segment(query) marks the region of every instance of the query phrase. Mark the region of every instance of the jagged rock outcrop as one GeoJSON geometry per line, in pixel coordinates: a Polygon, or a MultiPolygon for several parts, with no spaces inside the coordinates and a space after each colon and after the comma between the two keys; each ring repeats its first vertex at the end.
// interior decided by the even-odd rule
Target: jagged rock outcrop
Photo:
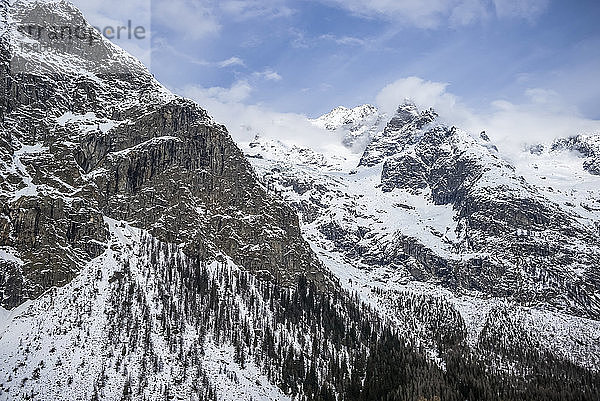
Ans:
{"type": "MultiPolygon", "coordinates": [[[[479,255],[466,262],[445,258],[443,263],[437,262],[435,257],[416,257],[423,269],[452,288],[463,288],[486,292],[495,296],[513,296],[524,302],[547,302],[585,316],[600,317],[600,305],[594,294],[600,283],[600,276],[594,267],[600,262],[599,242],[592,229],[581,225],[576,219],[539,194],[536,189],[514,173],[514,168],[499,158],[496,151],[455,128],[441,125],[426,127],[434,120],[435,112],[420,113],[412,104],[402,106],[386,128],[366,149],[360,164],[368,167],[382,161],[381,187],[383,191],[400,190],[421,191],[437,205],[451,205],[456,213],[457,229],[463,233],[454,246],[458,250],[479,255]],[[574,280],[567,271],[576,261],[576,255],[586,271],[574,280]],[[546,283],[540,291],[534,289],[538,280],[546,283]],[[585,252],[573,243],[588,244],[585,252]],[[572,301],[567,304],[563,303],[563,292],[572,301]],[[520,231],[531,233],[526,235],[516,235],[520,231]]],[[[405,250],[407,243],[401,238],[398,249],[405,250]]],[[[410,252],[403,252],[414,257],[410,252]]]]}
{"type": "Polygon", "coordinates": [[[392,157],[384,162],[381,176],[382,190],[388,192],[395,188],[411,190],[419,190],[427,187],[427,178],[425,175],[426,168],[420,160],[410,155],[405,155],[397,158],[392,157]]]}
{"type": "Polygon", "coordinates": [[[359,162],[359,166],[371,167],[383,161],[387,157],[395,155],[407,146],[412,145],[419,132],[436,118],[437,114],[431,109],[420,112],[413,103],[407,102],[400,106],[383,131],[375,135],[372,140],[367,146],[359,162]]]}

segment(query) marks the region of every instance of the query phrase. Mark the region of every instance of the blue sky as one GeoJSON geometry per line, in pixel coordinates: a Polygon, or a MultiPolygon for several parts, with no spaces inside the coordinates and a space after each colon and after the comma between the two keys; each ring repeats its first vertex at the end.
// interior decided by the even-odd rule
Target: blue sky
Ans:
{"type": "Polygon", "coordinates": [[[429,11],[411,10],[404,12],[401,6],[378,6],[359,14],[349,6],[332,2],[307,1],[246,3],[247,7],[238,10],[214,7],[205,18],[219,24],[219,28],[195,35],[193,26],[188,33],[154,17],[154,33],[153,70],[157,77],[170,87],[179,88],[192,84],[208,87],[229,87],[237,81],[246,80],[254,88],[248,101],[264,103],[280,110],[319,115],[339,104],[352,105],[373,101],[378,91],[385,85],[402,77],[417,76],[427,80],[450,83],[449,89],[476,109],[500,97],[518,102],[526,89],[536,87],[554,90],[590,118],[600,118],[600,1],[549,1],[529,0],[531,4],[500,15],[493,2],[472,2],[485,8],[464,22],[452,18],[453,9],[443,6],[429,11]],[[190,59],[216,63],[233,57],[239,58],[243,63],[221,68],[217,64],[198,65],[190,59]],[[264,71],[276,72],[281,79],[264,79],[264,71]],[[183,55],[160,46],[162,39],[183,55]]]}
{"type": "Polygon", "coordinates": [[[392,104],[404,97],[418,97],[422,103],[444,109],[449,118],[468,114],[473,125],[490,125],[499,114],[518,109],[544,119],[545,114],[563,115],[573,130],[596,127],[600,116],[600,1],[520,0],[332,0],[132,0],[125,5],[123,1],[76,0],[91,21],[109,17],[119,20],[132,19],[151,25],[152,37],[146,48],[137,49],[135,43],[119,43],[149,64],[157,79],[174,91],[195,99],[219,117],[227,118],[227,109],[246,106],[270,113],[291,113],[313,117],[325,113],[338,105],[353,106],[365,103],[392,104]],[[382,100],[382,90],[387,87],[387,98],[382,100]],[[574,121],[582,122],[581,128],[574,121]]]}

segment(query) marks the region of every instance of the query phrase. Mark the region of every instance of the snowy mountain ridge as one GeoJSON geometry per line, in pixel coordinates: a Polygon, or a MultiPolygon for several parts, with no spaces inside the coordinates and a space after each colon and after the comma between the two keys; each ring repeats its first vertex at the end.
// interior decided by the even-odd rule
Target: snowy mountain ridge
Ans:
{"type": "MultiPolygon", "coordinates": [[[[373,135],[358,163],[344,170],[325,170],[306,163],[295,163],[295,158],[271,157],[273,150],[257,153],[265,157],[252,159],[253,164],[272,188],[290,202],[300,215],[305,236],[346,288],[358,290],[365,300],[396,319],[402,327],[402,313],[390,306],[393,299],[407,293],[443,299],[460,312],[471,346],[478,347],[492,326],[510,336],[515,329],[540,340],[540,346],[560,355],[568,355],[582,365],[592,367],[600,356],[597,346],[599,302],[595,283],[590,286],[588,300],[571,312],[564,313],[581,294],[569,284],[572,299],[561,305],[554,305],[563,295],[553,301],[548,296],[562,285],[554,284],[556,275],[582,283],[597,282],[596,264],[600,255],[597,238],[600,216],[588,206],[576,208],[588,214],[574,213],[572,206],[585,194],[559,189],[555,191],[529,184],[508,161],[504,160],[483,132],[478,138],[459,129],[438,124],[434,110],[419,111],[412,103],[404,103],[384,129],[373,135]],[[579,254],[580,260],[555,269],[550,266],[530,277],[519,265],[523,263],[523,253],[534,252],[530,269],[553,258],[545,248],[535,249],[550,241],[555,243],[562,253],[579,254]],[[515,319],[510,330],[496,319],[495,311],[507,308],[515,319]],[[559,342],[547,340],[559,332],[566,332],[559,342]],[[559,231],[568,226],[573,227],[568,238],[559,231]],[[520,221],[500,223],[519,214],[520,221]],[[497,267],[512,273],[493,273],[497,267]],[[580,257],[583,248],[590,256],[580,257]],[[496,277],[488,283],[478,280],[496,277]],[[527,207],[533,207],[532,214],[527,215],[527,207]],[[478,207],[488,211],[480,216],[478,207]],[[523,323],[534,318],[537,324],[523,323]],[[584,352],[577,344],[586,344],[584,352]],[[542,286],[540,281],[551,280],[542,286]]],[[[347,112],[345,108],[336,108],[321,120],[347,112]]],[[[588,174],[581,179],[591,182],[597,179],[588,174]]],[[[263,149],[259,138],[253,149],[263,149]]],[[[597,198],[598,190],[587,193],[597,198]]],[[[284,144],[277,152],[286,153],[284,144]]],[[[417,330],[410,325],[406,331],[417,330]]]]}
{"type": "Polygon", "coordinates": [[[311,121],[318,127],[341,134],[343,145],[355,151],[362,151],[363,148],[380,129],[382,129],[386,122],[386,117],[385,113],[381,113],[375,106],[366,104],[351,109],[341,106],[334,109],[330,112],[311,121]]]}
{"type": "MultiPolygon", "coordinates": [[[[47,54],[20,51],[20,44],[45,42],[18,29],[20,24],[68,21],[89,28],[78,10],[63,0],[33,0],[6,5],[0,53],[0,400],[68,399],[101,400],[381,400],[519,400],[523,399],[596,400],[600,390],[598,335],[598,246],[593,189],[587,188],[585,206],[568,206],[565,200],[583,200],[583,193],[555,192],[524,179],[486,140],[437,122],[435,112],[404,104],[388,119],[371,106],[343,109],[312,122],[341,143],[327,155],[260,135],[241,149],[201,106],[170,93],[135,60],[97,34],[97,49],[79,44],[47,54]]],[[[595,183],[580,165],[583,184],[595,183]]]]}

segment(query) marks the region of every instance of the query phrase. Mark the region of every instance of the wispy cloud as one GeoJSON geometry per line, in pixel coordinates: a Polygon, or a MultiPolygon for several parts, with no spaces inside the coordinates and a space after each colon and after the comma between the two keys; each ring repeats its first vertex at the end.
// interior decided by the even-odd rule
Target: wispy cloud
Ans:
{"type": "Polygon", "coordinates": [[[298,49],[302,49],[309,48],[309,42],[306,37],[306,33],[304,31],[294,28],[289,28],[288,32],[291,38],[290,43],[292,47],[298,49]]]}
{"type": "Polygon", "coordinates": [[[330,41],[339,45],[351,45],[362,46],[366,44],[367,40],[355,37],[349,36],[338,36],[331,34],[320,35],[319,39],[327,41],[330,41]]]}
{"type": "Polygon", "coordinates": [[[284,0],[227,0],[218,2],[221,10],[230,16],[238,20],[245,20],[257,18],[271,18],[288,17],[294,14],[294,9],[288,6],[287,2],[284,0]]]}
{"type": "Polygon", "coordinates": [[[223,68],[233,66],[245,66],[245,65],[244,61],[240,58],[235,56],[230,58],[217,63],[216,63],[219,67],[223,68]]]}
{"type": "Polygon", "coordinates": [[[300,49],[305,49],[318,47],[319,44],[332,44],[340,46],[365,46],[373,43],[369,38],[361,38],[353,36],[331,34],[331,33],[319,35],[311,35],[306,32],[292,27],[288,32],[290,39],[290,44],[293,48],[300,49]]]}
{"type": "Polygon", "coordinates": [[[192,64],[207,67],[213,67],[224,68],[238,66],[246,67],[244,61],[240,58],[236,56],[233,56],[225,60],[219,61],[209,61],[195,57],[187,52],[181,51],[172,45],[170,41],[162,37],[156,37],[153,41],[153,51],[165,51],[192,64]]]}
{"type": "Polygon", "coordinates": [[[360,0],[321,0],[326,3],[335,5],[362,17],[401,21],[420,28],[436,28],[442,25],[453,26],[470,24],[480,20],[486,19],[490,15],[495,15],[499,18],[520,18],[532,20],[538,16],[547,8],[548,0],[495,0],[491,2],[487,0],[437,0],[433,1],[411,0],[376,0],[367,2],[360,0]]]}
{"type": "MultiPolygon", "coordinates": [[[[376,98],[376,103],[382,111],[392,112],[406,99],[413,100],[420,109],[432,107],[439,113],[441,121],[461,128],[475,134],[485,130],[507,158],[517,157],[527,144],[551,141],[556,138],[587,132],[600,132],[600,121],[583,118],[573,107],[567,107],[557,92],[543,88],[530,88],[524,92],[524,102],[516,103],[498,99],[490,103],[488,111],[475,110],[469,107],[456,95],[448,91],[449,84],[427,80],[412,76],[395,81],[381,89],[376,98]]],[[[245,80],[239,80],[228,88],[219,87],[207,88],[189,85],[178,92],[194,100],[201,106],[207,109],[216,120],[225,124],[236,141],[248,142],[257,134],[282,141],[288,144],[312,148],[316,150],[330,150],[340,146],[339,138],[313,126],[305,115],[294,113],[281,113],[260,104],[248,104],[253,87],[245,80]]]]}
{"type": "Polygon", "coordinates": [[[269,68],[268,68],[263,71],[259,72],[255,72],[254,71],[253,76],[264,79],[270,81],[280,81],[282,80],[282,76],[280,74],[273,70],[269,68]]]}
{"type": "Polygon", "coordinates": [[[238,82],[230,88],[205,88],[189,86],[177,92],[195,101],[202,107],[209,111],[215,120],[225,124],[233,138],[239,143],[246,143],[252,140],[256,134],[265,137],[280,140],[288,144],[303,147],[309,147],[318,151],[335,148],[343,149],[340,141],[331,133],[313,125],[305,115],[293,113],[284,113],[275,111],[263,105],[253,105],[245,104],[242,96],[237,96],[238,92],[245,92],[246,82],[238,82]]]}
{"type": "Polygon", "coordinates": [[[205,88],[197,85],[188,85],[178,92],[184,96],[197,101],[201,106],[206,107],[205,103],[225,105],[240,103],[248,99],[253,89],[251,85],[245,80],[239,80],[232,84],[230,88],[218,87],[205,88]]]}
{"type": "Polygon", "coordinates": [[[195,40],[204,38],[207,36],[217,34],[221,29],[221,25],[214,9],[209,2],[205,1],[183,0],[172,0],[166,1],[163,0],[154,2],[152,11],[153,23],[160,25],[161,29],[165,31],[169,31],[184,38],[195,40]]]}
{"type": "Polygon", "coordinates": [[[458,27],[468,25],[480,21],[488,19],[492,12],[486,7],[486,3],[479,0],[464,0],[458,4],[453,8],[449,10],[448,17],[448,25],[452,27],[458,27]]]}
{"type": "Polygon", "coordinates": [[[457,97],[446,91],[449,84],[447,83],[428,81],[418,77],[413,76],[405,78],[399,79],[385,86],[376,96],[376,102],[381,110],[389,114],[393,114],[398,106],[407,99],[412,101],[421,108],[436,107],[434,108],[455,112],[458,101],[457,97]]]}
{"type": "Polygon", "coordinates": [[[494,0],[495,11],[498,17],[503,18],[523,18],[532,21],[545,11],[550,0],[529,0],[525,1],[521,0],[494,0]]]}

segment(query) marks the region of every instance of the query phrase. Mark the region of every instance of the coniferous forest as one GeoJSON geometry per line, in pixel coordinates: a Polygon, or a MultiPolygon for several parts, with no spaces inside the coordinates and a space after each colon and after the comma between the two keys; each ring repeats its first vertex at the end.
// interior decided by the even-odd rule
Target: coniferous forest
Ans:
{"type": "MultiPolygon", "coordinates": [[[[469,350],[460,337],[438,336],[439,363],[426,357],[426,350],[408,337],[400,335],[392,323],[383,320],[355,296],[341,289],[329,294],[318,291],[315,285],[300,276],[294,289],[284,287],[273,281],[261,281],[224,262],[208,265],[199,260],[190,260],[174,246],[146,237],[144,251],[147,255],[146,263],[133,269],[125,260],[125,274],[114,279],[109,314],[111,323],[110,336],[115,342],[114,352],[118,355],[134,354],[140,356],[139,377],[129,377],[123,399],[138,399],[148,384],[146,378],[159,373],[164,365],[154,347],[152,335],[153,321],[158,323],[160,336],[168,345],[170,352],[177,354],[180,364],[179,381],[193,385],[200,399],[212,400],[216,398],[200,362],[206,341],[233,345],[235,360],[242,368],[252,361],[285,393],[298,400],[503,400],[597,400],[600,395],[600,376],[543,353],[525,352],[500,362],[497,357],[504,352],[492,343],[481,344],[478,350],[469,350]],[[135,271],[145,272],[143,280],[135,280],[135,271]]],[[[95,392],[102,391],[103,376],[96,380],[95,392]]],[[[170,400],[170,388],[159,389],[170,400]]]]}
{"type": "Polygon", "coordinates": [[[547,0],[375,1],[341,0],[289,1],[131,0],[0,0],[0,401],[541,401],[600,401],[600,115],[596,115],[600,101],[600,77],[587,71],[600,61],[589,45],[598,43],[599,7],[547,0]]]}

